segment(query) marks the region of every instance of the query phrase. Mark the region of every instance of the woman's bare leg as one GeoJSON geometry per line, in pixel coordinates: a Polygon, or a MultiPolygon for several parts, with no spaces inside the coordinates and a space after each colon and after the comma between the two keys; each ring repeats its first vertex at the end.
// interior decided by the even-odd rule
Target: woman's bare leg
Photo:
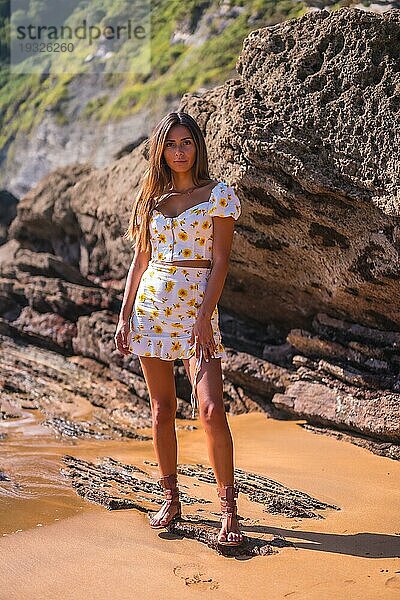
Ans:
{"type": "MultiPolygon", "coordinates": [[[[152,413],[152,422],[153,444],[159,467],[161,477],[177,472],[177,442],[175,424],[177,405],[175,382],[173,368],[174,362],[160,359],[156,357],[150,357],[140,356],[139,358],[149,393],[152,413]]],[[[163,517],[169,517],[176,513],[177,509],[173,506],[169,507],[165,502],[159,511],[150,520],[151,524],[157,524],[162,521],[163,517]]]]}
{"type": "MultiPolygon", "coordinates": [[[[223,387],[222,380],[221,359],[213,358],[208,363],[203,360],[196,385],[199,407],[199,417],[205,431],[208,454],[218,486],[233,485],[234,477],[233,440],[227,419],[223,402],[223,387]]],[[[193,356],[192,358],[183,360],[190,382],[193,378],[196,360],[193,356]]],[[[237,520],[233,518],[232,530],[236,534],[230,536],[232,542],[241,539],[237,520]]],[[[223,529],[227,535],[225,522],[223,529]]]]}

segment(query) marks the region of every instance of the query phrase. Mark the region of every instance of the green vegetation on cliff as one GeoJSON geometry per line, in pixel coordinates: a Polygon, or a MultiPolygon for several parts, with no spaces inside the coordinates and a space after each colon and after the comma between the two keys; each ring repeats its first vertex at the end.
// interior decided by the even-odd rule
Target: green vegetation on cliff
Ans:
{"type": "MultiPolygon", "coordinates": [[[[187,92],[192,92],[204,87],[211,87],[235,75],[235,63],[241,50],[243,40],[250,31],[285,20],[299,17],[308,10],[304,2],[293,0],[229,0],[223,3],[218,0],[151,0],[151,65],[150,74],[141,74],[136,66],[146,59],[141,53],[133,59],[131,72],[121,73],[104,73],[104,91],[88,99],[81,109],[80,118],[97,120],[102,123],[122,118],[139,110],[148,102],[155,103],[164,98],[175,98],[187,92]]],[[[8,0],[0,0],[0,32],[3,43],[0,58],[0,116],[1,120],[0,149],[8,145],[19,131],[27,133],[42,121],[46,111],[51,111],[59,125],[68,123],[69,84],[78,75],[72,74],[10,74],[6,65],[9,4],[8,0]]],[[[68,16],[68,23],[77,23],[89,16],[100,25],[113,18],[122,23],[130,17],[129,0],[103,0],[100,11],[98,1],[89,2],[84,12],[78,9],[68,16]]],[[[78,47],[73,58],[81,76],[88,68],[85,59],[88,50],[78,47]]],[[[125,58],[127,50],[121,42],[113,59],[115,64],[119,57],[125,58]]],[[[31,11],[41,11],[40,4],[31,0],[31,11]]]]}

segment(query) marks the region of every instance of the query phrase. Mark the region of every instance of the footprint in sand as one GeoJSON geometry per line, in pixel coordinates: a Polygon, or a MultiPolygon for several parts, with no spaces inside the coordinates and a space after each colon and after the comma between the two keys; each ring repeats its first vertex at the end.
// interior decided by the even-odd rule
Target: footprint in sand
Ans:
{"type": "Polygon", "coordinates": [[[202,590],[209,590],[218,589],[219,583],[206,575],[202,570],[200,566],[196,564],[192,563],[187,563],[189,564],[179,565],[173,569],[174,575],[184,580],[186,586],[193,586],[197,589],[202,590]]]}
{"type": "Polygon", "coordinates": [[[400,590],[400,577],[397,575],[393,576],[386,580],[385,585],[385,587],[396,590],[400,590]]]}

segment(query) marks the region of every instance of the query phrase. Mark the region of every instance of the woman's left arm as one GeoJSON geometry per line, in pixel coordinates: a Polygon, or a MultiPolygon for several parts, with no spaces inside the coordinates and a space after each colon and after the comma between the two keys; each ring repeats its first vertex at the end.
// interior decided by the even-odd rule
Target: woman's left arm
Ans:
{"type": "Polygon", "coordinates": [[[200,308],[198,314],[198,318],[210,318],[219,300],[223,290],[228,270],[233,237],[234,225],[234,217],[213,217],[214,224],[213,231],[213,252],[212,267],[207,284],[206,291],[200,308]]]}
{"type": "MultiPolygon", "coordinates": [[[[204,348],[206,362],[214,354],[216,347],[212,332],[211,317],[220,298],[225,282],[228,270],[233,237],[234,225],[234,217],[213,217],[213,255],[212,266],[203,300],[198,312],[194,330],[200,335],[200,343],[211,338],[211,344],[210,349],[204,348]]],[[[198,348],[195,355],[198,356],[198,348]]]]}

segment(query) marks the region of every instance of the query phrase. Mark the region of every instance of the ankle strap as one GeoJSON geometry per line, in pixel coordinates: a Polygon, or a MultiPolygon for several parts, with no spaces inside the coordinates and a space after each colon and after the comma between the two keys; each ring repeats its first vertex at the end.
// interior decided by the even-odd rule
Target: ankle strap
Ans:
{"type": "Polygon", "coordinates": [[[235,485],[222,486],[218,486],[218,495],[220,499],[221,510],[223,514],[237,516],[237,508],[235,499],[238,495],[238,487],[234,484],[235,485]]]}
{"type": "Polygon", "coordinates": [[[174,473],[169,475],[160,477],[158,481],[161,486],[165,489],[169,489],[173,488],[177,486],[177,473],[174,473]]]}
{"type": "Polygon", "coordinates": [[[235,483],[232,485],[222,486],[218,486],[218,488],[217,492],[219,497],[224,500],[229,501],[233,501],[233,503],[238,496],[239,490],[239,486],[235,483]]]}

